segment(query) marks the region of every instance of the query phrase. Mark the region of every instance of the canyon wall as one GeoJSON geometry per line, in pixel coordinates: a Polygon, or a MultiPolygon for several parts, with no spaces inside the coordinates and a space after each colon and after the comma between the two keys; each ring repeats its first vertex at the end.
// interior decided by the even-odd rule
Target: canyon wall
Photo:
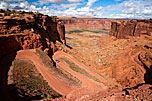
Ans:
{"type": "Polygon", "coordinates": [[[0,45],[1,43],[0,50],[0,58],[1,58],[6,55],[21,49],[28,49],[39,48],[47,53],[51,56],[56,49],[55,44],[56,40],[60,41],[62,43],[66,44],[65,37],[65,29],[64,25],[59,18],[58,18],[54,16],[50,17],[46,15],[44,15],[37,13],[30,13],[32,14],[20,12],[15,12],[15,16],[12,17],[10,14],[10,16],[6,16],[0,17],[0,45]]]}
{"type": "Polygon", "coordinates": [[[113,21],[123,21],[125,20],[117,19],[111,19],[97,18],[62,18],[63,21],[62,21],[64,24],[66,28],[66,31],[79,30],[97,30],[106,29],[110,29],[111,23],[113,21]]]}
{"type": "Polygon", "coordinates": [[[117,38],[126,38],[128,36],[139,36],[143,34],[152,35],[152,19],[148,19],[150,20],[133,20],[125,21],[119,22],[121,21],[113,22],[112,22],[110,31],[110,35],[115,36],[117,38]]]}
{"type": "MultiPolygon", "coordinates": [[[[9,92],[7,84],[8,80],[8,72],[11,66],[12,66],[12,62],[15,58],[16,56],[16,52],[20,50],[31,49],[38,48],[46,53],[51,57],[53,54],[57,49],[55,45],[56,41],[58,41],[64,44],[66,44],[65,35],[65,29],[64,25],[58,17],[54,16],[50,17],[39,13],[26,12],[8,11],[10,10],[4,11],[5,10],[0,10],[0,57],[0,96],[3,101],[4,98],[4,101],[13,101],[9,95],[9,92]]],[[[53,61],[50,62],[53,64],[53,61]]]]}

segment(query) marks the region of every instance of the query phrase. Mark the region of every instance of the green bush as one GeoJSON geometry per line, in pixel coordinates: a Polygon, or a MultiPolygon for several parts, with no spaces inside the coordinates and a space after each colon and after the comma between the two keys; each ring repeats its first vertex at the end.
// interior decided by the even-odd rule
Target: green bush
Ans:
{"type": "Polygon", "coordinates": [[[4,14],[4,16],[10,16],[10,11],[6,11],[4,14]]]}
{"type": "Polygon", "coordinates": [[[11,11],[14,13],[17,11],[13,10],[11,11]]]}

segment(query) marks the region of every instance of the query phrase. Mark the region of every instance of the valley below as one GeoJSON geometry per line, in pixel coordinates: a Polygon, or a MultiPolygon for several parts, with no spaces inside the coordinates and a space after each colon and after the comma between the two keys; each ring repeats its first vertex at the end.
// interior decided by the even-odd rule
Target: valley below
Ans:
{"type": "Polygon", "coordinates": [[[0,25],[0,76],[0,98],[5,101],[38,101],[36,100],[45,101],[137,101],[152,101],[152,28],[152,19],[142,20],[113,19],[83,18],[65,18],[53,16],[48,16],[37,12],[37,13],[17,11],[7,11],[1,10],[0,25]],[[5,12],[9,12],[11,15],[5,15],[5,12]]]}

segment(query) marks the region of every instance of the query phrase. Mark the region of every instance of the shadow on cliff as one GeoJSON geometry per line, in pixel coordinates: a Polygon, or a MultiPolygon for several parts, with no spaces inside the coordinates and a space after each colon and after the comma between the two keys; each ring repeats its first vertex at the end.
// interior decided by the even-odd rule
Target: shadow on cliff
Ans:
{"type": "MultiPolygon", "coordinates": [[[[142,83],[130,88],[123,89],[124,92],[125,90],[126,95],[130,95],[128,91],[129,90],[139,89],[138,88],[138,87],[148,84],[152,85],[152,65],[151,65],[149,70],[148,67],[145,65],[146,64],[142,62],[143,65],[146,70],[146,74],[145,72],[144,77],[145,83],[142,83]]],[[[149,89],[151,89],[150,87],[149,89]]]]}
{"type": "MultiPolygon", "coordinates": [[[[16,37],[12,36],[3,36],[5,37],[0,37],[0,42],[1,46],[0,47],[0,97],[2,101],[29,101],[37,99],[42,99],[38,96],[30,97],[26,95],[24,95],[21,97],[17,95],[20,94],[17,89],[14,85],[8,85],[8,71],[10,70],[12,63],[15,58],[17,53],[15,53],[19,50],[23,49],[21,44],[22,43],[18,41],[17,42],[16,37]],[[13,100],[14,99],[16,100],[13,100]]],[[[38,34],[41,36],[40,41],[42,42],[42,46],[41,49],[44,50],[47,48],[49,49],[49,53],[47,54],[51,57],[53,55],[53,51],[50,43],[52,42],[55,44],[57,40],[62,43],[66,45],[67,47],[72,48],[62,41],[65,40],[65,33],[63,30],[62,34],[64,35],[60,35],[60,33],[58,29],[58,23],[54,21],[50,18],[45,19],[45,24],[43,19],[38,18],[35,25],[29,25],[29,27],[28,28],[24,28],[21,30],[32,28],[34,29],[34,33],[38,34]]],[[[63,29],[65,29],[64,26],[61,26],[59,27],[63,27],[63,29]]],[[[62,30],[62,28],[60,29],[62,30]]],[[[37,46],[36,48],[38,48],[37,46]]]]}
{"type": "Polygon", "coordinates": [[[149,68],[141,59],[139,55],[138,58],[141,62],[143,64],[144,68],[146,71],[146,73],[144,75],[144,79],[146,84],[151,84],[152,86],[152,64],[149,68]]]}
{"type": "Polygon", "coordinates": [[[15,101],[31,101],[36,100],[40,100],[43,98],[39,95],[40,96],[29,96],[19,92],[19,91],[23,92],[25,91],[19,88],[15,87],[15,85],[11,84],[9,85],[8,86],[8,91],[12,94],[10,95],[12,99],[15,99],[15,101]],[[19,96],[20,95],[22,96],[19,96]]]}
{"type": "Polygon", "coordinates": [[[53,55],[53,52],[51,48],[52,48],[51,44],[47,44],[53,42],[53,44],[57,43],[55,42],[58,41],[63,44],[67,44],[62,42],[64,41],[62,40],[65,40],[65,29],[64,25],[58,25],[58,22],[54,19],[50,17],[46,16],[46,18],[40,19],[42,16],[43,15],[37,15],[39,16],[35,17],[36,21],[34,22],[36,22],[34,26],[34,28],[33,28],[35,33],[40,35],[41,37],[40,41],[42,42],[42,46],[44,46],[40,48],[43,50],[45,50],[47,47],[49,50],[49,51],[48,55],[51,56],[53,55]]]}
{"type": "Polygon", "coordinates": [[[16,53],[11,53],[10,55],[4,56],[4,57],[0,59],[0,72],[1,72],[0,76],[1,74],[0,79],[0,94],[1,92],[0,97],[1,95],[0,99],[1,97],[3,101],[11,101],[14,99],[11,99],[8,89],[8,79],[7,81],[8,77],[8,71],[9,71],[12,64],[12,61],[15,59],[16,53]]]}
{"type": "MultiPolygon", "coordinates": [[[[144,67],[144,68],[146,71],[146,73],[144,75],[144,79],[145,83],[142,83],[130,88],[123,89],[123,91],[125,91],[128,96],[129,94],[128,90],[130,90],[138,89],[138,87],[148,84],[152,85],[152,65],[149,66],[149,67],[144,63],[140,57],[140,55],[138,55],[138,58],[144,67]]],[[[152,89],[152,88],[148,88],[151,89],[152,89]]]]}
{"type": "Polygon", "coordinates": [[[12,63],[15,58],[17,53],[16,53],[17,51],[22,49],[22,46],[21,45],[14,37],[10,36],[11,38],[10,40],[9,37],[6,37],[0,38],[1,39],[0,42],[1,46],[0,47],[0,95],[1,101],[30,101],[36,99],[40,99],[40,97],[35,97],[23,96],[22,98],[19,96],[18,95],[19,93],[16,88],[12,85],[8,85],[8,72],[10,69],[12,65],[12,63]]]}
{"type": "MultiPolygon", "coordinates": [[[[151,64],[150,69],[147,69],[145,74],[144,77],[145,83],[150,84],[152,85],[152,66],[151,64]]],[[[144,66],[145,68],[149,68],[145,65],[144,66]]]]}

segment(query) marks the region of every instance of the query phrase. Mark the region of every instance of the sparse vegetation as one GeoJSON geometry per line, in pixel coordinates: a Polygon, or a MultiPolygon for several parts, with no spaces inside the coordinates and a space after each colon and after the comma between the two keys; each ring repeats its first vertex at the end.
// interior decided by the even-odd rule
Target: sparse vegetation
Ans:
{"type": "Polygon", "coordinates": [[[22,92],[23,96],[26,95],[28,95],[30,97],[34,96],[38,96],[42,98],[47,98],[47,97],[51,98],[60,97],[62,96],[60,95],[53,90],[52,90],[48,84],[43,78],[40,73],[39,73],[35,67],[35,65],[30,61],[29,60],[15,59],[13,63],[13,67],[14,67],[12,71],[12,75],[11,77],[13,81],[13,85],[14,83],[17,88],[18,88],[19,92],[22,92]]]}
{"type": "Polygon", "coordinates": [[[4,14],[4,16],[10,16],[10,11],[6,11],[4,14]]]}
{"type": "Polygon", "coordinates": [[[100,33],[102,31],[98,31],[88,30],[83,30],[85,31],[95,33],[100,33]]]}
{"type": "Polygon", "coordinates": [[[100,82],[100,80],[96,78],[96,77],[91,75],[85,70],[81,68],[72,62],[68,60],[65,58],[62,57],[59,59],[63,60],[70,65],[70,68],[74,71],[84,75],[87,77],[89,77],[91,79],[96,80],[94,81],[100,82]]]}
{"type": "Polygon", "coordinates": [[[112,63],[105,62],[101,65],[106,66],[108,66],[112,64],[112,63]]]}
{"type": "Polygon", "coordinates": [[[65,33],[69,34],[76,33],[80,33],[84,31],[81,30],[76,30],[72,31],[68,31],[65,33]]]}
{"type": "Polygon", "coordinates": [[[65,32],[68,34],[77,33],[87,32],[96,33],[104,33],[109,34],[109,31],[105,29],[103,30],[77,30],[69,31],[65,32]]]}
{"type": "Polygon", "coordinates": [[[50,60],[50,59],[47,54],[42,51],[41,51],[37,49],[36,48],[37,55],[41,58],[43,63],[45,63],[43,64],[47,66],[45,67],[48,67],[50,71],[50,73],[53,72],[53,73],[56,72],[56,76],[62,76],[62,77],[67,79],[71,81],[69,82],[71,82],[76,85],[79,86],[80,86],[82,82],[80,80],[73,76],[68,72],[64,70],[60,67],[61,68],[55,68],[57,67],[53,66],[50,60]]]}
{"type": "Polygon", "coordinates": [[[68,72],[64,70],[64,69],[59,66],[58,66],[62,73],[64,77],[68,79],[69,81],[70,79],[69,84],[69,86],[74,85],[78,86],[79,88],[81,86],[82,82],[77,78],[68,72]]]}

